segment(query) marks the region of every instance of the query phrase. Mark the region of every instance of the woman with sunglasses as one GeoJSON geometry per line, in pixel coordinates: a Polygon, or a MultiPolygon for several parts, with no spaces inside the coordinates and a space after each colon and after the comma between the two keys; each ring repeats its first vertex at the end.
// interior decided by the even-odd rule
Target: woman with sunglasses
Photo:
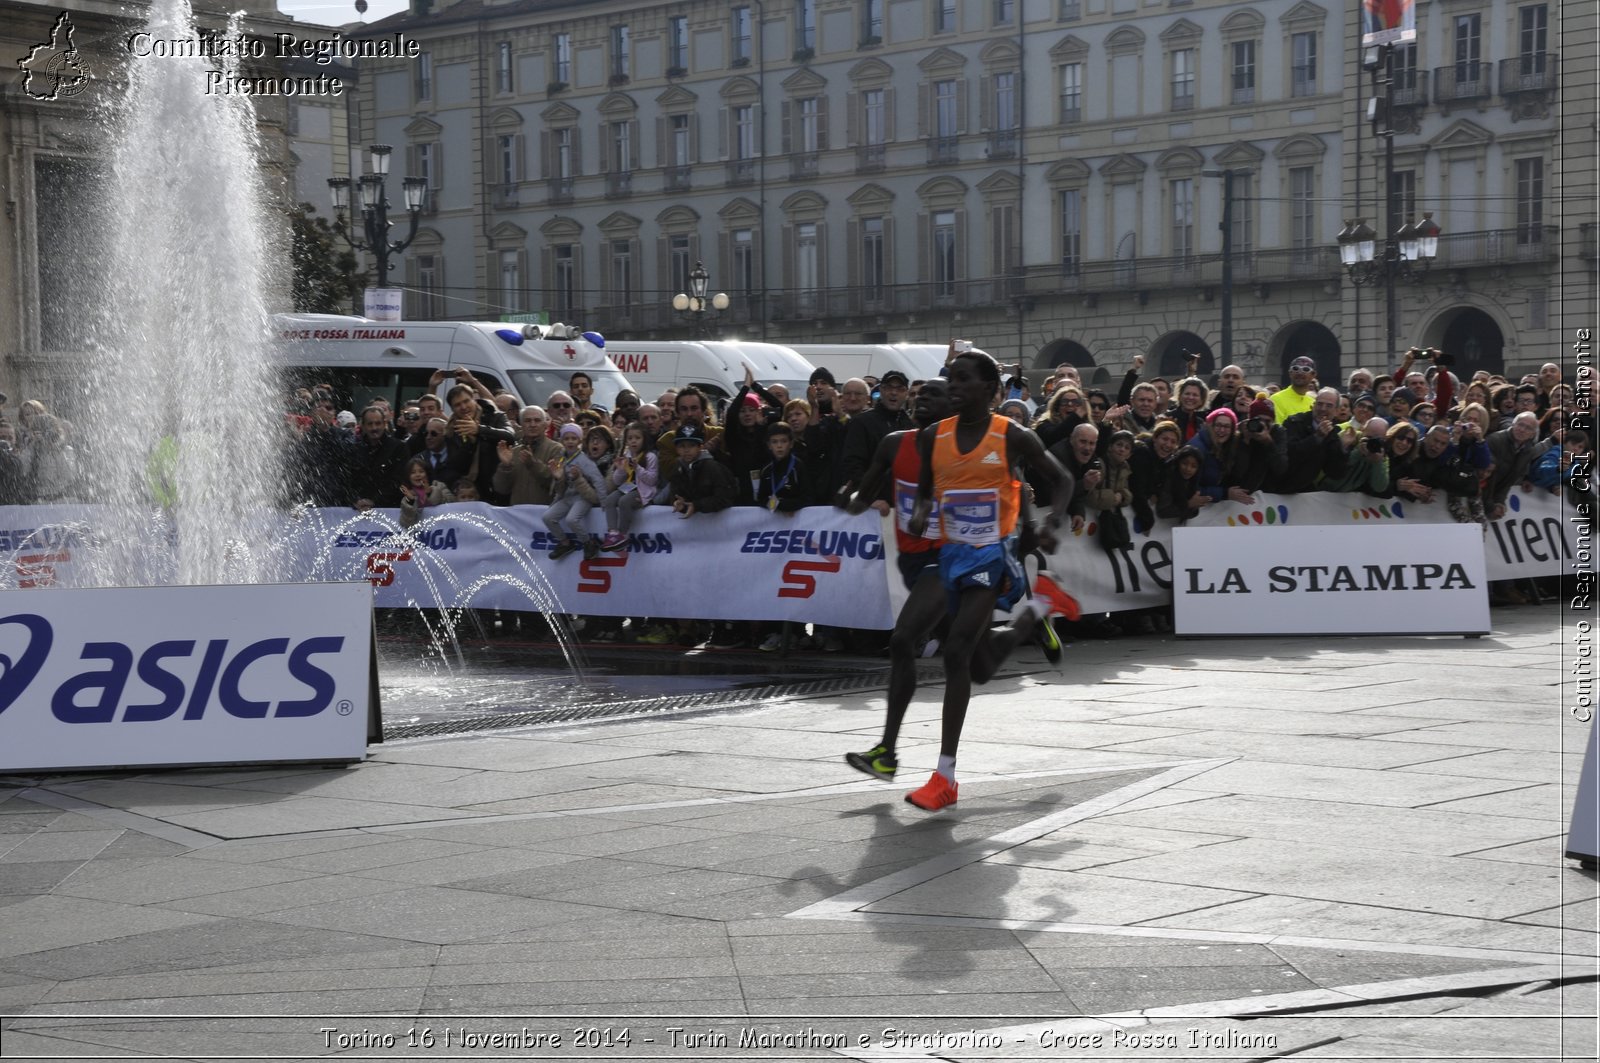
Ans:
{"type": "Polygon", "coordinates": [[[1390,471],[1389,484],[1382,497],[1399,497],[1412,501],[1427,501],[1432,491],[1413,476],[1413,466],[1419,454],[1420,433],[1409,420],[1399,420],[1386,431],[1385,439],[1390,471]]]}
{"type": "Polygon", "coordinates": [[[1032,428],[1047,449],[1070,436],[1073,429],[1088,420],[1087,401],[1082,390],[1076,384],[1064,383],[1057,386],[1051,396],[1044,413],[1034,421],[1032,428]]]}

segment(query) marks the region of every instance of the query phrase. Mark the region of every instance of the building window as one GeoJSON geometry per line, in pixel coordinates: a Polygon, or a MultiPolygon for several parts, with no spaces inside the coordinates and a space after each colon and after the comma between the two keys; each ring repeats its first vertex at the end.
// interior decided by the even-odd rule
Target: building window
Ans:
{"type": "Polygon", "coordinates": [[[1174,50],[1171,54],[1171,89],[1173,110],[1185,110],[1194,108],[1194,96],[1195,74],[1194,62],[1195,52],[1192,48],[1174,50]]]}
{"type": "Polygon", "coordinates": [[[733,108],[733,158],[741,160],[755,158],[755,118],[753,105],[741,105],[733,108]]]}
{"type": "Polygon", "coordinates": [[[958,254],[956,224],[956,217],[954,211],[940,211],[932,216],[932,235],[933,257],[932,276],[934,297],[939,300],[953,300],[956,296],[958,254]]]}
{"type": "Polygon", "coordinates": [[[432,99],[432,71],[431,52],[422,52],[417,55],[414,68],[415,72],[415,93],[417,101],[427,101],[432,99]]]}
{"type": "Polygon", "coordinates": [[[1314,167],[1298,167],[1289,169],[1291,209],[1291,245],[1297,252],[1308,253],[1316,247],[1315,230],[1316,207],[1314,181],[1315,172],[1314,167]]]}
{"type": "Polygon", "coordinates": [[[885,92],[882,88],[863,91],[861,95],[862,105],[862,142],[868,145],[880,145],[887,142],[887,109],[885,92]]]}
{"type": "Polygon", "coordinates": [[[512,185],[520,180],[520,168],[518,164],[517,137],[513,135],[501,135],[496,138],[497,157],[500,183],[504,185],[512,185]]]}
{"type": "Polygon", "coordinates": [[[499,292],[500,310],[505,311],[518,312],[522,310],[522,289],[519,264],[520,252],[513,250],[502,250],[498,254],[499,292]]]}
{"type": "Polygon", "coordinates": [[[611,298],[614,305],[625,307],[631,306],[635,297],[635,278],[632,243],[629,239],[616,239],[610,241],[610,266],[611,298]]]}
{"type": "Polygon", "coordinates": [[[1256,42],[1252,40],[1234,41],[1231,46],[1232,58],[1232,88],[1231,103],[1236,104],[1246,104],[1254,102],[1256,95],[1256,42]]]}
{"type": "Polygon", "coordinates": [[[1082,5],[1081,0],[1059,0],[1059,20],[1064,21],[1076,21],[1082,18],[1082,5]]]}
{"type": "Polygon", "coordinates": [[[1537,4],[1518,8],[1518,49],[1520,73],[1524,77],[1545,74],[1546,62],[1548,12],[1546,4],[1537,4]]]}
{"type": "Polygon", "coordinates": [[[754,235],[752,229],[739,229],[732,232],[732,262],[733,288],[748,297],[756,292],[755,275],[754,235]]]}
{"type": "Polygon", "coordinates": [[[1415,216],[1415,172],[1410,170],[1393,172],[1388,201],[1388,229],[1385,235],[1386,240],[1415,216]]]}
{"type": "Polygon", "coordinates": [[[1016,74],[1012,72],[1004,72],[993,75],[994,128],[1001,131],[1014,130],[1018,127],[1018,113],[1016,95],[1016,74]]]}
{"type": "Polygon", "coordinates": [[[687,292],[691,291],[689,280],[691,269],[691,237],[686,234],[674,234],[668,238],[668,265],[670,282],[674,292],[687,292]]]}
{"type": "Polygon", "coordinates": [[[1015,0],[992,0],[993,18],[993,26],[1011,25],[1015,16],[1015,0]]]}
{"type": "Polygon", "coordinates": [[[1400,103],[1416,102],[1415,93],[1417,89],[1417,45],[1413,42],[1394,46],[1391,52],[1391,73],[1398,96],[1396,101],[1400,103]]]}
{"type": "Polygon", "coordinates": [[[553,148],[553,177],[560,179],[569,179],[576,176],[574,164],[576,130],[570,126],[553,130],[551,135],[553,148]]]}
{"type": "Polygon", "coordinates": [[[875,303],[883,301],[886,281],[885,232],[884,218],[879,216],[863,218],[861,222],[861,280],[864,300],[875,303]]]}
{"type": "Polygon", "coordinates": [[[569,85],[572,77],[571,68],[571,38],[569,33],[558,33],[553,36],[552,61],[553,83],[564,86],[569,85]]]}
{"type": "Polygon", "coordinates": [[[415,144],[416,175],[424,179],[430,194],[440,186],[437,170],[437,145],[434,141],[415,144]]]}
{"type": "Polygon", "coordinates": [[[815,0],[795,0],[795,22],[794,45],[796,52],[815,50],[815,31],[816,27],[815,0]]]}
{"type": "Polygon", "coordinates": [[[933,33],[950,33],[956,31],[956,0],[932,0],[933,6],[933,33]]]}
{"type": "Polygon", "coordinates": [[[1062,242],[1061,246],[1062,266],[1064,274],[1075,275],[1080,271],[1082,263],[1082,194],[1080,189],[1067,189],[1059,191],[1059,205],[1062,242]]]}
{"type": "Polygon", "coordinates": [[[1291,40],[1292,61],[1291,74],[1291,96],[1302,97],[1317,94],[1317,34],[1313,32],[1300,32],[1292,35],[1291,40]]]}
{"type": "Polygon", "coordinates": [[[1193,179],[1186,178],[1170,181],[1171,211],[1171,245],[1172,253],[1182,266],[1187,266],[1194,253],[1193,194],[1193,179]]]}
{"type": "Polygon", "coordinates": [[[1232,186],[1234,199],[1232,221],[1232,249],[1235,256],[1247,254],[1253,251],[1253,238],[1252,203],[1250,182],[1252,178],[1251,174],[1235,172],[1232,178],[1232,186]]]}
{"type": "Polygon", "coordinates": [[[688,166],[692,164],[691,131],[691,117],[686,114],[677,114],[670,117],[670,128],[669,165],[680,167],[688,166]]]}
{"type": "Polygon", "coordinates": [[[439,258],[433,254],[417,255],[417,315],[423,319],[434,319],[442,313],[440,302],[439,258]]]}
{"type": "Polygon", "coordinates": [[[577,275],[575,246],[571,244],[559,244],[553,248],[553,271],[554,295],[556,306],[552,308],[562,313],[563,317],[571,319],[571,311],[577,307],[577,275]]]}
{"type": "Polygon", "coordinates": [[[1061,67],[1061,123],[1066,124],[1078,122],[1082,117],[1082,78],[1083,68],[1081,63],[1068,63],[1061,67]]]}
{"type": "Polygon", "coordinates": [[[751,10],[747,5],[732,9],[730,26],[731,42],[730,54],[734,65],[745,65],[751,61],[752,51],[752,35],[751,10]]]}
{"type": "Polygon", "coordinates": [[[629,27],[625,24],[611,26],[610,40],[611,76],[613,81],[626,80],[630,75],[631,68],[630,53],[630,38],[629,27]]]}
{"type": "Polygon", "coordinates": [[[883,0],[862,0],[861,13],[861,44],[881,43],[883,36],[883,0]]]}
{"type": "Polygon", "coordinates": [[[942,138],[953,137],[958,134],[958,86],[954,78],[935,82],[933,88],[934,103],[935,135],[942,138]]]}
{"type": "Polygon", "coordinates": [[[502,94],[511,94],[514,90],[512,51],[511,42],[502,41],[497,43],[496,91],[502,94]]]}
{"type": "Polygon", "coordinates": [[[1456,16],[1453,28],[1455,78],[1457,84],[1475,83],[1481,79],[1480,67],[1481,55],[1481,16],[1477,14],[1456,16]]]}
{"type": "Polygon", "coordinates": [[[820,150],[821,137],[820,114],[820,99],[816,97],[809,97],[798,101],[799,135],[798,140],[794,147],[795,152],[812,153],[820,150]]]}
{"type": "Polygon", "coordinates": [[[632,154],[632,121],[616,121],[608,123],[607,135],[609,168],[612,173],[627,173],[634,169],[632,154]]]}
{"type": "Polygon", "coordinates": [[[818,226],[814,223],[804,223],[795,226],[795,266],[794,285],[797,309],[803,313],[810,313],[816,311],[819,282],[818,241],[818,226]]]}
{"type": "Polygon", "coordinates": [[[673,70],[687,72],[688,64],[688,55],[687,20],[686,16],[673,16],[668,19],[667,56],[669,72],[673,70]]]}
{"type": "Polygon", "coordinates": [[[1542,157],[1516,159],[1516,186],[1517,242],[1520,246],[1539,244],[1543,241],[1544,169],[1542,157]]]}

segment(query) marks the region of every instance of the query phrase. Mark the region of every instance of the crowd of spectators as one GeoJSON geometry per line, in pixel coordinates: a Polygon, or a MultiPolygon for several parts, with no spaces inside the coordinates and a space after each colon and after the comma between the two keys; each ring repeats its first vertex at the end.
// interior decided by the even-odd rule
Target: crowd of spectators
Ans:
{"type": "MultiPolygon", "coordinates": [[[[803,397],[749,375],[721,411],[696,387],[667,390],[650,402],[623,390],[611,410],[596,404],[591,379],[580,371],[539,406],[488,388],[465,369],[436,371],[424,394],[396,409],[382,396],[346,411],[326,384],[298,389],[283,421],[287,453],[282,501],[330,507],[398,508],[407,527],[453,501],[545,505],[553,558],[625,549],[633,519],[644,506],[663,505],[688,518],[737,506],[763,506],[781,516],[811,505],[845,504],[885,435],[908,427],[921,382],[898,371],[840,381],[825,367],[815,369],[803,397]]],[[[1501,516],[1514,485],[1592,498],[1593,375],[1577,383],[1591,390],[1582,404],[1556,364],[1514,381],[1482,371],[1460,380],[1437,349],[1410,348],[1394,371],[1353,370],[1342,384],[1320,381],[1310,354],[1290,361],[1287,386],[1251,383],[1240,366],[1225,365],[1210,380],[1199,377],[1195,359],[1182,379],[1143,378],[1144,358],[1136,355],[1114,394],[1083,383],[1075,366],[1061,365],[1043,382],[1036,401],[1019,366],[996,398],[997,410],[1031,427],[1075,480],[1068,511],[1077,530],[1095,511],[1127,515],[1139,529],[1161,518],[1181,523],[1224,499],[1252,505],[1259,493],[1352,492],[1421,505],[1443,505],[1456,521],[1484,524],[1501,516]]],[[[0,419],[0,504],[70,500],[79,487],[69,429],[35,400],[23,404],[16,424],[0,419]]],[[[1044,483],[1029,486],[1041,508],[1051,501],[1044,483]]],[[[826,631],[820,638],[831,649],[841,641],[826,631]]]]}

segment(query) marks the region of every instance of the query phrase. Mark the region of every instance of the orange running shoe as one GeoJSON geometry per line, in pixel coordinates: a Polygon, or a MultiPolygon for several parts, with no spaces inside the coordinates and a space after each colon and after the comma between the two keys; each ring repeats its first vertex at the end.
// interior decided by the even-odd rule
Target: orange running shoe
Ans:
{"type": "Polygon", "coordinates": [[[936,811],[957,802],[958,784],[935,772],[926,784],[906,795],[905,800],[927,811],[936,811]]]}
{"type": "Polygon", "coordinates": [[[1050,614],[1063,616],[1070,621],[1076,621],[1080,618],[1081,612],[1079,602],[1045,572],[1040,572],[1036,579],[1033,589],[1033,596],[1049,605],[1050,614]]]}

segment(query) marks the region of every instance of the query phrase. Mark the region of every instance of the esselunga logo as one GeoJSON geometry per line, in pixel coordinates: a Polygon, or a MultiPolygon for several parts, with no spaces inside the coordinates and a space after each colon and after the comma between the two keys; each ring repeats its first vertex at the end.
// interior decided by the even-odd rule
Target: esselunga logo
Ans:
{"type": "Polygon", "coordinates": [[[295,640],[285,637],[239,642],[223,638],[205,640],[167,639],[138,647],[115,641],[84,641],[70,663],[61,661],[74,644],[59,641],[49,620],[37,614],[20,613],[0,619],[0,714],[21,702],[24,709],[48,703],[51,714],[65,724],[143,723],[167,720],[182,712],[181,721],[201,720],[213,705],[240,719],[311,717],[320,714],[333,703],[337,685],[334,676],[316,663],[315,658],[342,652],[344,636],[318,636],[295,640]],[[249,696],[266,688],[292,696],[269,699],[249,696]],[[40,679],[54,652],[56,667],[40,689],[40,679]]]}

